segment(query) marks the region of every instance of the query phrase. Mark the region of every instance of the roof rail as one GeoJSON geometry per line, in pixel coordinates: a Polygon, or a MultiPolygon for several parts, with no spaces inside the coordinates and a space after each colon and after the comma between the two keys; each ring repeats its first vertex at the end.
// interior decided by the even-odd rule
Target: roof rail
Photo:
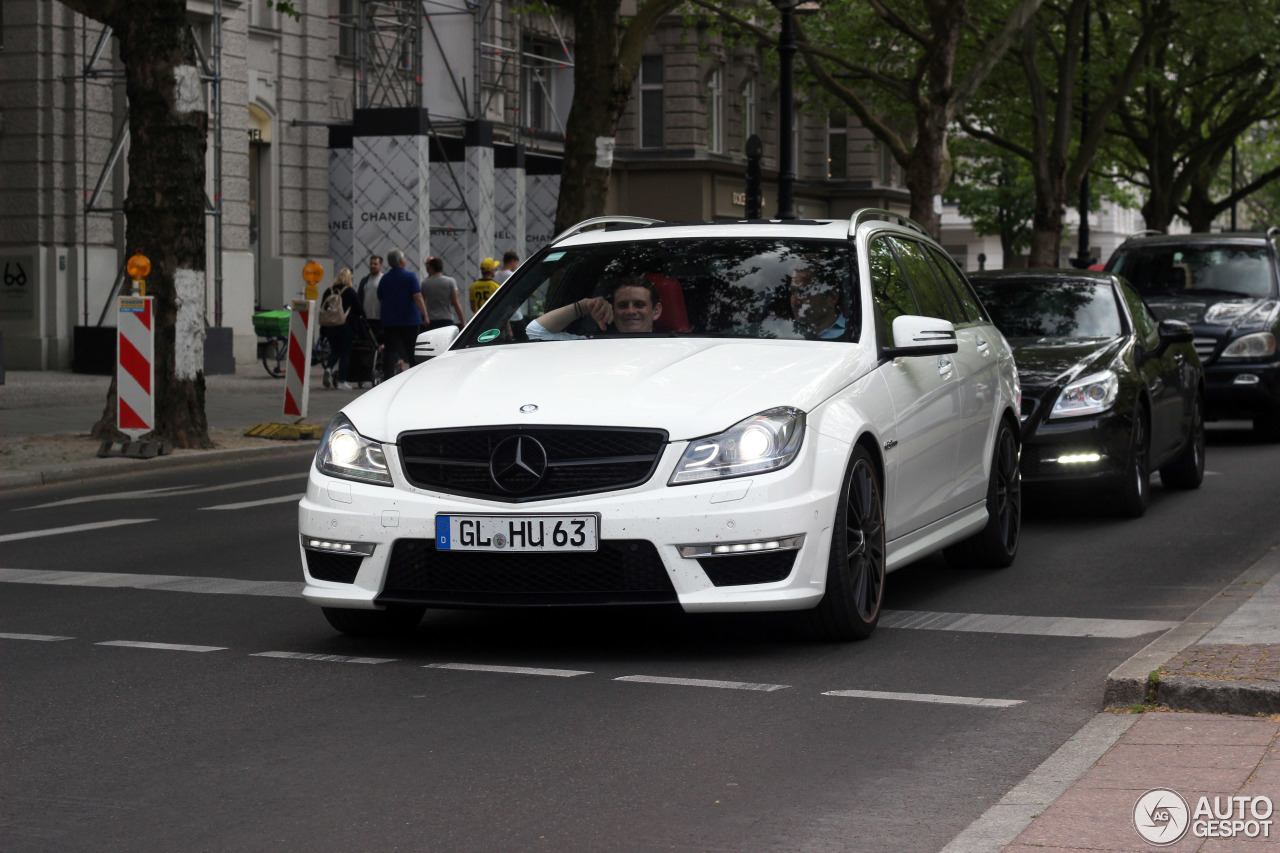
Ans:
{"type": "Polygon", "coordinates": [[[1275,236],[1280,236],[1280,226],[1274,226],[1274,225],[1267,228],[1266,235],[1267,238],[1271,238],[1275,236]]]}
{"type": "Polygon", "coordinates": [[[602,216],[585,220],[574,225],[554,237],[551,242],[553,244],[579,233],[585,229],[597,225],[620,224],[646,225],[659,224],[662,220],[630,216],[602,216]]]}
{"type": "Polygon", "coordinates": [[[1124,239],[1127,240],[1148,236],[1163,236],[1167,233],[1162,231],[1153,229],[1147,229],[1131,234],[1124,239]]]}
{"type": "Polygon", "coordinates": [[[884,220],[911,228],[926,236],[929,236],[927,231],[918,223],[908,217],[884,209],[864,208],[856,211],[850,219],[849,236],[852,237],[861,223],[868,220],[884,220]]]}

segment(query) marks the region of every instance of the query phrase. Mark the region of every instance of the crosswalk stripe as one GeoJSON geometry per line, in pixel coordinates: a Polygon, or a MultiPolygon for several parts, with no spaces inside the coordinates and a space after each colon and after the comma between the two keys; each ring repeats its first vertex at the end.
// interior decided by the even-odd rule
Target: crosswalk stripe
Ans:
{"type": "Polygon", "coordinates": [[[615,678],[614,681],[634,682],[729,689],[769,692],[786,689],[789,685],[763,684],[729,681],[634,675],[615,678]]]}
{"type": "Polygon", "coordinates": [[[394,659],[387,659],[324,654],[277,651],[269,651],[267,652],[254,653],[249,656],[298,660],[368,664],[377,664],[397,661],[394,659]]]}
{"type": "Polygon", "coordinates": [[[153,642],[117,640],[95,643],[95,645],[159,650],[167,650],[201,652],[208,652],[226,650],[226,647],[220,647],[196,645],[160,643],[153,642]]]}
{"type": "Polygon", "coordinates": [[[879,627],[888,628],[1048,636],[1130,639],[1151,633],[1162,632],[1174,627],[1179,623],[1165,621],[1053,617],[887,610],[882,612],[879,627]]]}
{"type": "Polygon", "coordinates": [[[212,510],[235,510],[288,502],[299,502],[304,496],[302,493],[282,496],[251,501],[204,507],[198,508],[205,511],[212,510]]]}
{"type": "Polygon", "coordinates": [[[985,707],[1004,708],[1024,704],[1024,700],[1010,700],[914,693],[856,690],[825,691],[822,695],[842,697],[892,700],[985,707]]]}
{"type": "Polygon", "coordinates": [[[75,639],[72,637],[48,635],[11,633],[0,633],[0,639],[26,640],[33,641],[61,641],[75,639]]]}
{"type": "Polygon", "coordinates": [[[572,677],[591,674],[591,671],[584,671],[511,666],[453,663],[424,664],[424,668],[429,668],[485,672],[532,675],[559,677],[572,677]]]}
{"type": "Polygon", "coordinates": [[[235,594],[265,596],[300,597],[303,586],[302,582],[256,581],[220,578],[114,573],[0,569],[0,582],[106,588],[122,588],[210,594],[235,594]]]}
{"type": "Polygon", "coordinates": [[[0,542],[13,541],[72,533],[151,522],[157,519],[117,519],[108,521],[98,522],[10,534],[0,535],[0,542]]]}

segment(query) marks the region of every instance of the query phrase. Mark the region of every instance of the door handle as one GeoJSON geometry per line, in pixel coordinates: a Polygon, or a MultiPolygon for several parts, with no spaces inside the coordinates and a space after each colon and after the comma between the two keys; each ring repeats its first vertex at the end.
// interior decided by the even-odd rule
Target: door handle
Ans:
{"type": "Polygon", "coordinates": [[[989,354],[989,342],[979,336],[976,340],[977,342],[977,349],[980,354],[985,355],[989,354]]]}

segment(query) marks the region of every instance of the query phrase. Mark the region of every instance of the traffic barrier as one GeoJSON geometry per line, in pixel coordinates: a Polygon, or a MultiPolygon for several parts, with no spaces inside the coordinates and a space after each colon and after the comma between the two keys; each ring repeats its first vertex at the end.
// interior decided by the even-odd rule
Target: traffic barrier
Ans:
{"type": "Polygon", "coordinates": [[[154,345],[152,297],[138,296],[122,296],[118,298],[117,393],[117,427],[134,441],[154,429],[154,345]]]}
{"type": "Polygon", "coordinates": [[[309,402],[310,376],[313,322],[316,300],[295,300],[291,305],[291,312],[287,358],[285,396],[283,414],[301,419],[306,418],[309,402]]]}

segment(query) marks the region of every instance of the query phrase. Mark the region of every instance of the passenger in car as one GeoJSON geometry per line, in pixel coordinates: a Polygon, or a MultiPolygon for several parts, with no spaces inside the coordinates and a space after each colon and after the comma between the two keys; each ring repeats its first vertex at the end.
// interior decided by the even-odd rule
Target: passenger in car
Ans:
{"type": "Polygon", "coordinates": [[[817,280],[812,267],[799,267],[793,270],[790,288],[790,302],[795,320],[808,337],[823,340],[834,340],[844,336],[846,329],[846,319],[841,309],[841,296],[839,287],[817,280]]]}
{"type": "Polygon", "coordinates": [[[619,280],[613,287],[609,295],[580,299],[553,310],[530,322],[525,331],[531,340],[571,340],[585,337],[563,331],[576,320],[589,317],[604,331],[614,331],[624,334],[650,333],[654,331],[654,323],[661,315],[662,308],[657,288],[640,274],[619,280]]]}

